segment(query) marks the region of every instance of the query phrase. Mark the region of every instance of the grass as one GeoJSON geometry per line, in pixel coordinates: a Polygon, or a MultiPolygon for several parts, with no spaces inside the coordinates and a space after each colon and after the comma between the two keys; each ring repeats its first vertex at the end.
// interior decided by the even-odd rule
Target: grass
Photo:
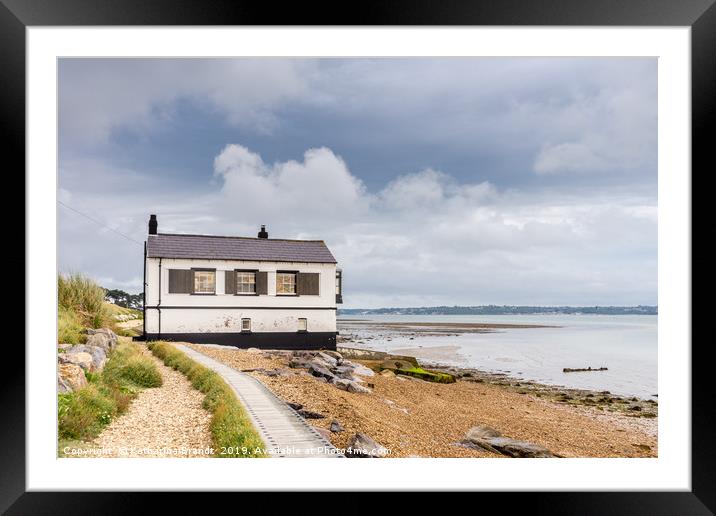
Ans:
{"type": "Polygon", "coordinates": [[[407,368],[395,369],[393,370],[395,374],[400,374],[438,383],[453,383],[456,381],[453,375],[446,373],[426,370],[420,367],[414,367],[412,368],[407,368]]]}
{"type": "Polygon", "coordinates": [[[265,445],[252,425],[248,416],[232,390],[218,374],[199,364],[170,344],[162,341],[153,341],[148,344],[149,349],[168,366],[183,373],[190,381],[194,388],[205,394],[203,406],[212,413],[210,429],[215,450],[215,456],[227,458],[232,457],[263,457],[265,445]]]}
{"type": "Polygon", "coordinates": [[[59,343],[79,344],[85,342],[87,337],[85,333],[85,328],[82,323],[80,316],[73,310],[67,308],[59,307],[58,312],[58,334],[57,339],[59,343]]]}
{"type": "Polygon", "coordinates": [[[106,426],[118,416],[125,412],[130,403],[142,389],[161,386],[162,382],[161,376],[151,358],[143,355],[141,346],[133,343],[123,343],[111,351],[107,362],[101,373],[87,373],[88,385],[74,392],[58,395],[58,427],[59,449],[64,448],[63,444],[72,441],[87,441],[96,438],[106,426]]]}

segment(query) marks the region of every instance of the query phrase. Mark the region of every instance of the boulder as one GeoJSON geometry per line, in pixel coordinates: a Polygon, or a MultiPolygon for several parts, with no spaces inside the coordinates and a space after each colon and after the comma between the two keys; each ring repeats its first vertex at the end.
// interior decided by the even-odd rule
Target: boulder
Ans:
{"type": "Polygon", "coordinates": [[[394,377],[396,376],[394,372],[388,369],[383,369],[379,374],[384,377],[394,377]]]}
{"type": "Polygon", "coordinates": [[[325,363],[330,367],[336,367],[338,364],[338,360],[334,357],[329,355],[324,352],[318,352],[314,358],[315,359],[319,359],[325,363]]]}
{"type": "Polygon", "coordinates": [[[83,370],[79,365],[68,363],[60,363],[58,366],[58,384],[63,383],[73,391],[81,388],[87,385],[88,383],[83,370]]]}
{"type": "Polygon", "coordinates": [[[72,347],[73,346],[72,344],[64,343],[59,343],[57,347],[58,347],[58,350],[62,350],[63,351],[68,349],[72,347]]]}
{"type": "Polygon", "coordinates": [[[488,426],[480,426],[472,427],[467,433],[463,444],[512,457],[529,458],[543,458],[560,457],[539,445],[524,441],[503,437],[500,432],[488,426]]]}
{"type": "Polygon", "coordinates": [[[108,352],[113,348],[115,344],[109,336],[103,333],[96,333],[94,334],[90,334],[87,339],[86,344],[90,346],[99,347],[108,352]]]}
{"type": "Polygon", "coordinates": [[[92,357],[89,353],[83,352],[66,352],[58,354],[58,362],[61,364],[74,364],[80,366],[83,370],[88,371],[92,371],[93,362],[92,357]]]}
{"type": "Polygon", "coordinates": [[[294,368],[299,368],[308,369],[311,363],[308,359],[301,357],[291,357],[288,363],[289,367],[294,368]]]}
{"type": "Polygon", "coordinates": [[[361,376],[371,377],[375,375],[374,371],[367,367],[361,364],[354,364],[353,367],[353,374],[361,376]]]}
{"type": "Polygon", "coordinates": [[[330,432],[337,433],[342,432],[345,430],[342,426],[337,420],[333,420],[330,425],[330,432]]]}
{"type": "Polygon", "coordinates": [[[79,344],[73,346],[67,351],[71,353],[78,352],[84,352],[90,354],[92,357],[92,367],[90,371],[97,372],[102,370],[107,360],[107,353],[103,348],[96,346],[92,346],[84,344],[79,344]]]}
{"type": "Polygon", "coordinates": [[[336,351],[330,350],[323,350],[322,353],[329,356],[333,357],[339,363],[342,361],[343,357],[341,354],[336,351]]]}
{"type": "Polygon", "coordinates": [[[309,371],[312,375],[316,377],[323,378],[328,381],[331,381],[337,377],[327,368],[320,363],[312,362],[309,367],[309,371]]]}
{"type": "Polygon", "coordinates": [[[389,453],[387,449],[365,434],[361,433],[357,433],[349,440],[346,452],[346,457],[353,458],[378,458],[385,457],[389,453]]]}
{"type": "Polygon", "coordinates": [[[63,393],[67,393],[72,392],[72,388],[68,381],[64,378],[58,373],[57,377],[58,381],[58,393],[62,394],[63,393]]]}
{"type": "Polygon", "coordinates": [[[333,373],[340,378],[351,379],[353,378],[353,367],[351,366],[341,365],[333,369],[333,373]]]}
{"type": "Polygon", "coordinates": [[[349,385],[348,386],[348,392],[357,393],[362,393],[367,394],[372,392],[371,389],[361,385],[358,382],[354,381],[350,381],[349,385]]]}
{"type": "Polygon", "coordinates": [[[251,347],[246,350],[247,353],[262,353],[262,351],[257,348],[253,347],[251,347]]]}

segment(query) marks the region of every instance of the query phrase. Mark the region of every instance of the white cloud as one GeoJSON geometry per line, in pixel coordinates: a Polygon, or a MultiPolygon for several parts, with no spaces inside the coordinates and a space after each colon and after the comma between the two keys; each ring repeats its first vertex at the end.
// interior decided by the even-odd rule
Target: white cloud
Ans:
{"type": "MultiPolygon", "coordinates": [[[[220,183],[213,191],[192,197],[183,192],[164,192],[159,196],[150,191],[96,194],[81,206],[137,240],[144,238],[148,213],[158,212],[161,231],[253,235],[260,223],[266,223],[272,237],[325,239],[345,271],[347,306],[504,303],[587,304],[656,302],[656,204],[648,199],[620,195],[603,200],[590,196],[557,196],[550,192],[500,191],[489,183],[463,184],[443,172],[424,170],[398,177],[379,192],[369,193],[341,159],[328,148],[306,150],[302,160],[266,164],[259,155],[240,145],[228,145],[215,159],[215,176],[220,183]]],[[[132,282],[141,266],[141,248],[77,216],[60,211],[60,261],[71,270],[87,270],[101,278],[112,278],[110,286],[125,286],[132,282]]],[[[79,183],[73,190],[63,194],[88,199],[79,183]]],[[[102,173],[127,175],[127,171],[107,169],[102,173]]]]}

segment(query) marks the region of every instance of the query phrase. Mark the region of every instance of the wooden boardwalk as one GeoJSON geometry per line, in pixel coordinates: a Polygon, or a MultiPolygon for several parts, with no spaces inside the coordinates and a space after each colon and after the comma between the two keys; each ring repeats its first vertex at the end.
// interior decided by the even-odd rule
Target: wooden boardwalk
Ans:
{"type": "Polygon", "coordinates": [[[236,370],[195,350],[184,345],[175,343],[174,345],[192,359],[220,375],[234,391],[244,406],[258,432],[266,445],[271,457],[342,457],[333,445],[304,420],[297,412],[274,394],[258,380],[247,374],[236,370]]]}

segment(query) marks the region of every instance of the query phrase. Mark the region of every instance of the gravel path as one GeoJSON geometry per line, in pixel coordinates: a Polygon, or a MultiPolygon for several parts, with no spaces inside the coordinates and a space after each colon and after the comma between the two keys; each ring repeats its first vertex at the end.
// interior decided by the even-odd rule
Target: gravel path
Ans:
{"type": "Polygon", "coordinates": [[[213,446],[209,427],[211,416],[202,406],[204,395],[195,389],[183,374],[166,366],[146,349],[145,354],[153,359],[164,380],[161,387],[144,389],[134,400],[125,414],[112,422],[92,444],[103,449],[103,457],[183,457],[198,458],[210,455],[208,449],[213,446]]]}

